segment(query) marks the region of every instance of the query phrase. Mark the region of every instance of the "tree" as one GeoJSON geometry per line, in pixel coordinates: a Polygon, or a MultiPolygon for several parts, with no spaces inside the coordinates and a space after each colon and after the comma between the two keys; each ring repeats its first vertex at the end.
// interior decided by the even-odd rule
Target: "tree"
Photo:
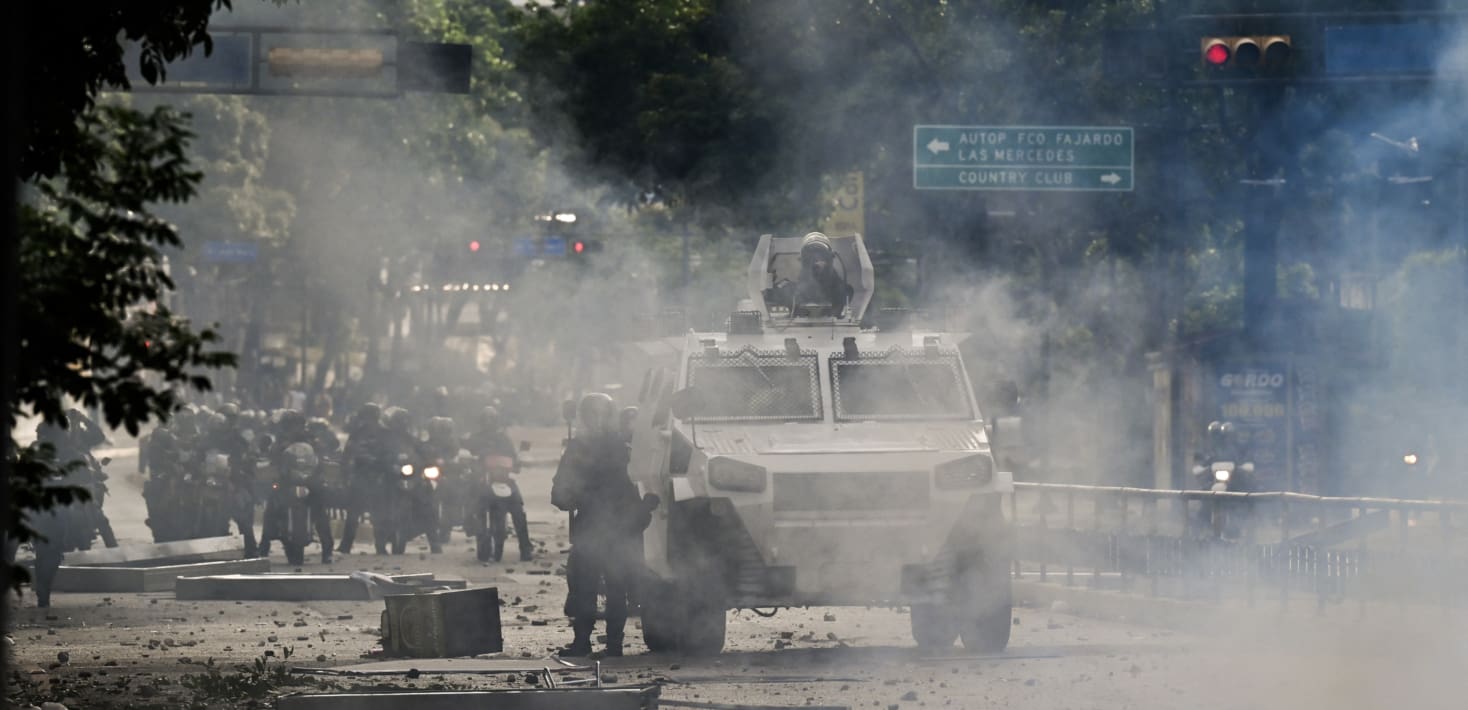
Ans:
{"type": "MultiPolygon", "coordinates": [[[[20,132],[19,174],[27,180],[18,220],[18,280],[14,285],[18,309],[13,331],[18,340],[16,368],[3,374],[13,382],[14,399],[4,403],[5,447],[2,458],[8,495],[6,532],[13,542],[25,542],[35,535],[25,519],[25,510],[43,510],[79,495],[77,490],[46,488],[43,481],[68,463],[52,461],[46,449],[19,451],[13,438],[14,424],[25,413],[37,414],[50,424],[65,426],[67,399],[101,410],[108,424],[135,433],[150,419],[166,417],[178,403],[176,387],[208,388],[198,369],[230,365],[233,357],[209,348],[215,336],[175,317],[162,302],[173,283],[163,268],[161,249],[179,244],[177,231],[153,212],[158,202],[182,202],[192,197],[201,175],[190,166],[186,153],[190,136],[177,112],[159,109],[148,114],[119,106],[96,106],[97,94],[107,87],[127,88],[122,37],[136,41],[141,72],[149,82],[162,78],[164,64],[208,44],[207,21],[212,10],[229,6],[229,0],[190,0],[163,5],[125,3],[84,13],[56,4],[26,4],[20,25],[30,46],[47,53],[23,72],[21,103],[27,108],[20,132]]],[[[22,582],[25,573],[5,562],[11,584],[22,582]]]]}

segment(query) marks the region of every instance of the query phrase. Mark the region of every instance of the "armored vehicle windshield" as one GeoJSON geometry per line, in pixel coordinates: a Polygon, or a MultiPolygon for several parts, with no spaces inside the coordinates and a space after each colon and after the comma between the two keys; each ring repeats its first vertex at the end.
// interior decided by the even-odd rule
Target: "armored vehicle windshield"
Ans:
{"type": "Polygon", "coordinates": [[[706,405],[698,419],[706,421],[781,422],[798,421],[822,421],[823,415],[820,393],[817,355],[805,352],[793,359],[783,352],[767,352],[747,349],[736,352],[708,354],[693,357],[689,359],[688,383],[699,390],[706,405]]]}
{"type": "Polygon", "coordinates": [[[879,420],[969,419],[973,417],[957,354],[927,354],[894,351],[885,353],[862,354],[853,358],[835,354],[830,361],[834,414],[838,421],[879,420]]]}

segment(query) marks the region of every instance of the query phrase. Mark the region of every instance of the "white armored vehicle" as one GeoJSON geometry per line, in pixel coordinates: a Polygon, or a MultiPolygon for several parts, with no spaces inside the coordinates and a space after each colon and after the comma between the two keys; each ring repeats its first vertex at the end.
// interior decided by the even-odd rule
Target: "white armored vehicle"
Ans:
{"type": "Polygon", "coordinates": [[[726,610],[819,605],[911,605],[913,637],[923,646],[949,646],[959,637],[972,650],[997,651],[1007,646],[1011,625],[1009,528],[1000,501],[1012,488],[1012,475],[996,470],[985,426],[953,334],[912,328],[878,331],[860,326],[873,292],[873,268],[860,236],[835,237],[813,234],[803,238],[762,237],[749,269],[749,299],[728,320],[726,332],[700,333],[638,344],[633,357],[646,366],[632,427],[631,475],[641,488],[662,498],[644,539],[650,578],[642,588],[643,628],[650,649],[716,653],[723,647],[726,610]]]}

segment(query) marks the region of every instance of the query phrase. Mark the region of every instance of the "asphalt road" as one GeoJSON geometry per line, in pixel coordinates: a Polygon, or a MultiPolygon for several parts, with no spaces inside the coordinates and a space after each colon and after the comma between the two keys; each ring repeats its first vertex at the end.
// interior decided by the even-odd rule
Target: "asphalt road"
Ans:
{"type": "MultiPolygon", "coordinates": [[[[925,657],[912,645],[905,610],[850,608],[796,609],[763,619],[748,611],[730,612],[728,646],[721,656],[700,659],[648,653],[633,620],[627,657],[605,661],[604,673],[617,683],[663,682],[662,697],[703,702],[803,706],[1105,709],[1122,708],[1278,708],[1334,710],[1468,706],[1468,651],[1463,620],[1444,616],[1425,626],[1379,623],[1284,637],[1262,616],[1241,617],[1237,631],[1211,639],[1157,628],[1084,619],[1051,609],[1016,608],[1012,645],[1002,656],[974,657],[955,647],[948,657],[925,657]]],[[[360,663],[376,642],[381,602],[183,602],[158,594],[57,594],[51,610],[36,609],[31,595],[14,613],[12,635],[16,666],[13,701],[59,700],[71,707],[180,707],[204,700],[199,690],[184,687],[186,677],[205,673],[208,659],[227,673],[268,653],[292,665],[330,667],[360,663]]],[[[564,518],[548,505],[549,481],[561,434],[553,430],[526,431],[536,462],[521,478],[540,555],[534,563],[479,564],[461,534],[437,557],[420,544],[402,557],[378,557],[368,547],[330,566],[308,564],[303,570],[429,571],[496,586],[509,605],[503,609],[505,657],[542,658],[571,638],[561,611],[566,586],[559,571],[567,544],[564,518]]],[[[134,458],[118,450],[111,465],[113,492],[107,510],[123,540],[147,541],[134,458]]],[[[428,676],[387,681],[402,687],[508,687],[503,677],[428,676]]],[[[277,571],[288,569],[278,550],[272,560],[277,571]]]]}

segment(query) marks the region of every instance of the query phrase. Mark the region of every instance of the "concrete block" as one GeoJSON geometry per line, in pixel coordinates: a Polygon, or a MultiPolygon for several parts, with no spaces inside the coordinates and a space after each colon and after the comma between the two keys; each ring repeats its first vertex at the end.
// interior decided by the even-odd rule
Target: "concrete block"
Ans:
{"type": "Polygon", "coordinates": [[[185,564],[168,564],[150,567],[114,566],[74,566],[64,565],[59,569],[53,589],[60,592],[103,593],[111,592],[132,593],[173,591],[178,577],[239,573],[261,573],[270,571],[270,562],[265,559],[249,559],[185,564]]]}
{"type": "Polygon", "coordinates": [[[496,588],[468,589],[416,594],[392,595],[385,598],[386,610],[383,615],[384,651],[390,655],[423,658],[437,658],[496,653],[502,650],[499,597],[496,588]]]}
{"type": "Polygon", "coordinates": [[[591,672],[594,666],[568,666],[556,660],[525,658],[424,658],[376,661],[326,668],[295,668],[295,672],[350,676],[386,676],[401,675],[416,671],[422,675],[459,674],[482,675],[540,673],[548,670],[557,673],[573,671],[591,672]]]}
{"type": "Polygon", "coordinates": [[[428,692],[362,692],[331,694],[300,694],[281,696],[276,703],[277,710],[460,710],[466,708],[493,708],[497,710],[657,710],[659,690],[657,686],[619,688],[586,688],[428,692]]]}
{"type": "Polygon", "coordinates": [[[120,545],[115,548],[101,548],[65,554],[64,564],[70,566],[109,566],[118,567],[141,566],[154,567],[165,564],[181,564],[244,559],[243,538],[236,536],[227,536],[158,543],[133,543],[120,545]]]}
{"type": "Polygon", "coordinates": [[[430,574],[390,576],[367,573],[347,574],[233,574],[178,578],[175,588],[176,598],[182,600],[225,600],[292,601],[326,600],[369,601],[382,598],[387,593],[407,593],[468,587],[463,579],[439,579],[430,574]]]}

